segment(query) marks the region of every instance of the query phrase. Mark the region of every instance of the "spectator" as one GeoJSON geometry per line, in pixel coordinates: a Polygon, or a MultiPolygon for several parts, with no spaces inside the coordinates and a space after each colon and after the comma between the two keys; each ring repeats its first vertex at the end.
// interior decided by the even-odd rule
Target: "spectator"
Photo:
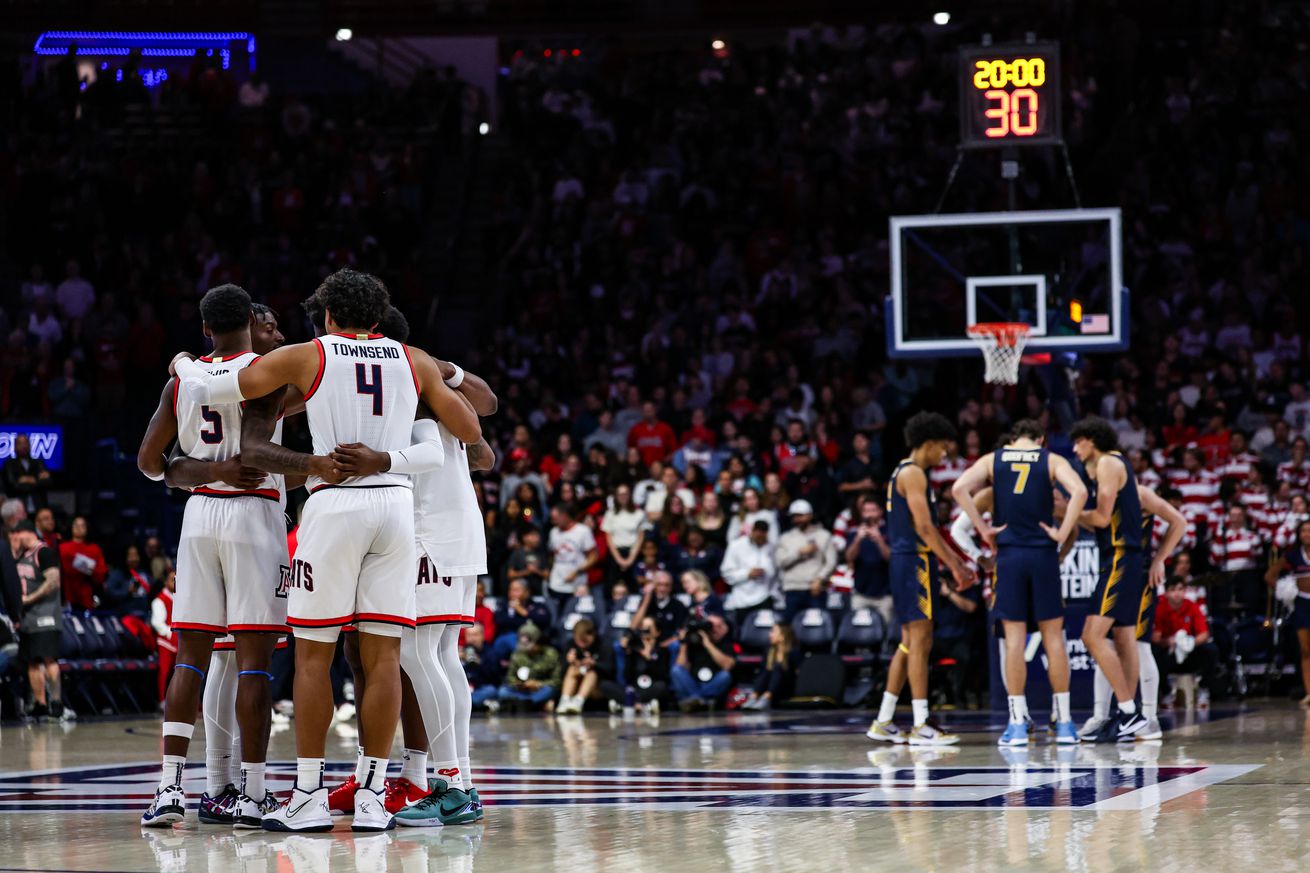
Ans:
{"type": "Polygon", "coordinates": [[[769,539],[770,529],[766,520],[758,520],[754,525],[749,536],[735,540],[730,544],[720,569],[723,579],[732,588],[724,606],[734,613],[736,626],[743,627],[747,613],[772,601],[777,583],[778,568],[775,559],[774,548],[769,539]]]}
{"type": "Polygon", "coordinates": [[[656,404],[647,400],[641,407],[641,420],[633,424],[627,435],[627,446],[638,449],[642,462],[647,465],[667,460],[677,447],[676,436],[672,428],[658,417],[656,404]]]}
{"type": "Polygon", "coordinates": [[[18,522],[10,536],[13,556],[16,564],[22,591],[22,614],[19,626],[19,657],[25,666],[34,704],[30,716],[40,722],[50,717],[60,721],[72,717],[71,710],[65,710],[61,693],[61,671],[58,663],[62,625],[62,615],[59,561],[54,552],[41,541],[32,522],[26,519],[18,522]]]}
{"type": "Polygon", "coordinates": [[[491,650],[495,662],[499,664],[508,660],[513,653],[518,641],[518,632],[523,625],[530,622],[540,628],[550,626],[550,613],[543,604],[532,600],[527,584],[521,580],[516,580],[510,583],[507,596],[504,603],[495,615],[495,625],[497,629],[497,635],[491,650]]]}
{"type": "Polygon", "coordinates": [[[793,695],[796,677],[803,656],[796,644],[794,634],[789,625],[778,623],[771,627],[769,637],[769,647],[763,666],[754,679],[751,692],[741,708],[745,710],[765,711],[771,709],[774,703],[786,701],[793,695]]]}
{"type": "Polygon", "coordinates": [[[503,477],[501,484],[501,494],[519,496],[519,489],[524,483],[532,487],[532,498],[525,503],[525,508],[531,506],[534,512],[546,513],[545,498],[550,489],[546,479],[538,472],[530,469],[531,457],[529,451],[522,447],[517,447],[510,451],[508,458],[511,471],[503,477]]]}
{"type": "Polygon", "coordinates": [[[810,504],[818,516],[824,518],[831,518],[836,504],[836,491],[831,478],[824,469],[818,466],[815,458],[808,455],[800,455],[795,458],[792,472],[788,474],[784,482],[786,493],[794,500],[802,500],[810,504]]]}
{"type": "Polygon", "coordinates": [[[142,567],[140,549],[135,545],[129,545],[125,552],[123,568],[110,570],[105,586],[105,604],[113,606],[119,614],[148,614],[153,583],[142,567]]]}
{"type": "MultiPolygon", "coordinates": [[[[482,628],[484,641],[489,642],[494,641],[497,635],[497,631],[494,612],[485,604],[486,590],[486,583],[480,578],[476,584],[475,594],[474,623],[482,628]]],[[[467,627],[461,632],[461,636],[467,631],[467,627]]]]}
{"type": "Polygon", "coordinates": [[[164,700],[177,653],[177,643],[171,627],[173,604],[176,585],[176,572],[170,568],[165,572],[162,585],[151,604],[151,613],[150,622],[155,635],[159,663],[158,668],[158,693],[161,704],[164,700]]]}
{"type": "Polygon", "coordinates": [[[675,497],[680,500],[684,508],[695,506],[695,493],[679,480],[678,472],[672,465],[661,467],[657,482],[644,490],[643,496],[644,500],[640,504],[651,522],[658,522],[670,499],[675,497]]]}
{"type": "Polygon", "coordinates": [[[721,616],[711,615],[702,622],[693,622],[682,631],[681,640],[675,663],[670,672],[671,681],[681,709],[685,712],[693,712],[719,703],[731,686],[731,671],[736,663],[730,652],[729,626],[721,616]]]}
{"type": "Polygon", "coordinates": [[[675,572],[681,574],[690,571],[698,571],[708,575],[713,574],[717,577],[724,553],[716,546],[707,543],[704,534],[699,528],[689,527],[686,532],[685,541],[678,549],[674,560],[675,572]]]}
{"type": "Polygon", "coordinates": [[[59,553],[63,571],[64,601],[76,609],[92,609],[96,606],[107,576],[107,565],[100,546],[88,541],[89,528],[85,517],[78,516],[73,519],[71,530],[71,539],[61,544],[59,553]]]}
{"type": "Polygon", "coordinates": [[[530,525],[522,528],[519,535],[519,544],[510,555],[506,565],[506,578],[511,587],[516,582],[521,582],[529,593],[535,591],[544,593],[546,582],[550,574],[550,557],[542,545],[542,536],[540,530],[530,525]]]}
{"type": "Polygon", "coordinates": [[[939,596],[934,610],[933,645],[934,659],[940,662],[954,661],[949,672],[950,699],[957,706],[968,704],[967,691],[975,691],[981,693],[987,670],[979,667],[980,661],[974,654],[982,648],[984,611],[979,586],[973,586],[962,591],[956,591],[948,578],[942,578],[939,584],[939,596]]]}
{"type": "Polygon", "coordinates": [[[1222,590],[1230,593],[1236,603],[1247,609],[1255,610],[1262,607],[1265,599],[1261,573],[1264,545],[1258,533],[1250,529],[1246,509],[1239,504],[1234,504],[1229,509],[1224,521],[1216,532],[1211,544],[1211,560],[1217,570],[1223,574],[1222,590]]]}
{"type": "Polygon", "coordinates": [[[675,656],[660,644],[658,627],[653,617],[646,617],[631,631],[624,634],[621,643],[624,655],[622,684],[615,682],[602,682],[602,690],[608,699],[611,712],[618,712],[620,708],[644,707],[647,715],[658,716],[660,708],[660,700],[668,693],[671,664],[675,656]]]}
{"type": "Polygon", "coordinates": [[[13,441],[13,455],[6,460],[1,471],[5,492],[11,496],[23,500],[26,511],[32,513],[40,506],[46,505],[46,494],[51,478],[51,474],[43,460],[32,458],[29,437],[25,434],[18,434],[13,441]]]}
{"type": "Polygon", "coordinates": [[[743,491],[738,510],[734,517],[728,536],[729,542],[748,537],[759,522],[764,522],[768,531],[768,539],[770,543],[776,543],[779,536],[779,522],[775,510],[763,508],[760,491],[748,487],[743,491]]]}
{"type": "Polygon", "coordinates": [[[681,573],[680,580],[683,592],[690,600],[688,607],[690,616],[703,618],[712,613],[726,617],[726,611],[722,600],[713,590],[709,577],[701,570],[691,570],[681,573]]]}
{"type": "Polygon", "coordinates": [[[596,541],[590,527],[576,522],[577,510],[572,504],[562,504],[553,508],[551,517],[554,525],[550,533],[549,544],[552,560],[548,584],[548,593],[561,605],[575,594],[576,586],[580,583],[588,583],[588,571],[598,563],[598,551],[596,541]]]}
{"type": "Polygon", "coordinates": [[[891,550],[886,537],[885,515],[882,507],[876,500],[866,500],[860,506],[860,523],[846,549],[845,558],[853,576],[851,609],[873,609],[880,613],[886,625],[890,628],[892,616],[892,600],[890,592],[889,565],[891,550]]]}
{"type": "Polygon", "coordinates": [[[1215,693],[1218,661],[1217,650],[1212,642],[1207,619],[1196,604],[1185,597],[1186,584],[1183,579],[1173,575],[1167,583],[1165,594],[1159,598],[1151,639],[1153,651],[1164,688],[1170,675],[1184,673],[1195,673],[1200,675],[1205,692],[1203,699],[1207,702],[1210,694],[1215,693]]]}
{"type": "Polygon", "coordinates": [[[160,583],[172,567],[172,563],[167,556],[163,554],[158,537],[151,536],[146,539],[144,546],[144,558],[151,578],[160,583]]]}
{"type": "Polygon", "coordinates": [[[775,513],[777,517],[781,518],[790,506],[791,501],[780,476],[777,472],[771,471],[764,475],[764,485],[761,494],[761,506],[775,513]]]}
{"type": "Polygon", "coordinates": [[[40,507],[34,517],[34,522],[38,535],[46,545],[58,553],[62,538],[57,530],[54,512],[50,507],[40,507]]]}
{"type": "Polygon", "coordinates": [[[644,591],[654,583],[657,572],[668,570],[668,565],[660,555],[659,544],[653,537],[647,537],[640,546],[640,557],[634,566],[633,577],[634,584],[644,591]]]}
{"type": "Polygon", "coordinates": [[[1259,452],[1260,462],[1266,466],[1277,469],[1281,465],[1292,457],[1291,434],[1291,429],[1287,422],[1279,419],[1273,426],[1270,432],[1268,441],[1259,445],[1254,438],[1251,447],[1259,452]]]}
{"type": "Polygon", "coordinates": [[[601,683],[615,680],[615,666],[612,646],[598,639],[595,623],[583,617],[574,626],[572,632],[572,642],[565,656],[566,666],[557,715],[581,714],[588,700],[602,698],[601,683]]]}
{"type": "Polygon", "coordinates": [[[838,490],[844,499],[852,494],[873,491],[875,487],[875,464],[871,451],[871,443],[868,435],[862,431],[857,431],[852,437],[852,454],[841,466],[838,476],[838,490]]]}
{"type": "Polygon", "coordinates": [[[598,425],[594,431],[587,435],[583,442],[584,448],[589,449],[594,446],[600,445],[617,457],[622,457],[625,453],[627,446],[627,432],[622,430],[616,425],[614,413],[608,409],[600,411],[598,425]]]}
{"type": "Polygon", "coordinates": [[[607,537],[609,549],[608,554],[611,562],[610,579],[631,578],[630,573],[639,556],[638,546],[641,541],[641,534],[647,523],[646,516],[633,502],[631,485],[621,484],[614,489],[613,502],[602,517],[601,528],[607,537]]]}
{"type": "Polygon", "coordinates": [[[822,597],[837,566],[837,550],[835,541],[830,533],[815,522],[813,508],[807,500],[795,500],[789,509],[792,526],[779,540],[777,550],[777,563],[781,573],[781,585],[784,597],[782,623],[789,624],[797,613],[808,608],[821,608],[825,605],[822,597]]]}
{"type": "Polygon", "coordinates": [[[702,494],[700,506],[692,516],[691,523],[703,533],[707,542],[721,550],[725,548],[729,524],[727,515],[723,510],[718,494],[712,490],[702,494]]]}
{"type": "Polygon", "coordinates": [[[82,321],[95,304],[96,296],[93,285],[80,275],[80,265],[76,259],[69,259],[65,266],[65,278],[58,286],[55,293],[55,299],[63,316],[71,322],[82,321]]]}
{"type": "Polygon", "coordinates": [[[502,672],[499,663],[488,648],[480,625],[473,625],[465,630],[460,653],[460,659],[464,669],[465,677],[471,691],[472,705],[475,709],[487,708],[494,712],[498,707],[497,695],[502,678],[502,672]]]}
{"type": "Polygon", "coordinates": [[[675,641],[689,617],[689,608],[673,596],[673,576],[666,570],[658,570],[653,575],[653,581],[643,587],[643,598],[633,618],[633,625],[639,625],[646,616],[654,617],[658,626],[660,645],[668,646],[675,641]]]}
{"type": "Polygon", "coordinates": [[[541,630],[533,622],[525,622],[518,631],[518,644],[510,660],[504,684],[499,687],[498,698],[503,707],[506,703],[517,706],[528,706],[533,709],[545,708],[547,712],[553,711],[555,695],[560,686],[561,674],[561,664],[558,653],[553,647],[541,641],[541,630]]]}

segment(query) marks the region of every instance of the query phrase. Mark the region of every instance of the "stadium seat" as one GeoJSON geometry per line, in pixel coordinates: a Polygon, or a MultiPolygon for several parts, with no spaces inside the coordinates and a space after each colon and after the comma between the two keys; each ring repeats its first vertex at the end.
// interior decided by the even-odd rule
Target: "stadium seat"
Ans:
{"type": "Polygon", "coordinates": [[[768,649],[770,631],[776,621],[775,612],[771,609],[766,608],[757,610],[748,615],[739,634],[738,641],[744,653],[739,662],[749,664],[762,662],[762,654],[768,649]]]}
{"type": "Polygon", "coordinates": [[[571,638],[573,627],[583,618],[590,619],[595,625],[599,636],[604,636],[608,627],[604,602],[600,597],[587,595],[585,596],[576,596],[567,601],[564,608],[561,612],[562,618],[555,626],[558,645],[563,649],[571,638]]]}
{"type": "Polygon", "coordinates": [[[881,614],[874,609],[863,608],[850,611],[844,616],[837,633],[836,642],[838,651],[848,663],[867,664],[875,661],[888,634],[886,624],[881,614]]]}
{"type": "Polygon", "coordinates": [[[793,618],[792,629],[797,643],[804,652],[830,651],[835,635],[833,618],[827,610],[816,608],[811,608],[802,611],[793,618]]]}

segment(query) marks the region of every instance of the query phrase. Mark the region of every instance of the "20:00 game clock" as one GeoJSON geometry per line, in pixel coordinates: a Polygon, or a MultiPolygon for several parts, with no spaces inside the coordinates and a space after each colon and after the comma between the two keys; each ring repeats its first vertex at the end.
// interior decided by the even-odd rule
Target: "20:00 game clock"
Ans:
{"type": "Polygon", "coordinates": [[[960,50],[960,85],[961,145],[966,148],[1018,145],[1049,145],[1061,142],[1059,46],[1052,42],[967,47],[960,50]]]}

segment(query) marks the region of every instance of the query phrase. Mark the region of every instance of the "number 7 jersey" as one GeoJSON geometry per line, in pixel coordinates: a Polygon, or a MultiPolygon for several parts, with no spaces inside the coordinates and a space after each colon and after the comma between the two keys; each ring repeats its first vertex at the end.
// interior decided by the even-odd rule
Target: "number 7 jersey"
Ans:
{"type": "MultiPolygon", "coordinates": [[[[379,334],[354,334],[336,333],[314,339],[319,355],[319,372],[305,395],[306,411],[315,455],[328,455],[340,444],[360,443],[382,453],[409,447],[419,396],[418,381],[406,346],[379,334]]],[[[409,476],[386,472],[347,480],[340,484],[347,487],[413,486],[409,476]]],[[[311,492],[326,485],[321,479],[311,476],[307,484],[311,492]]]]}
{"type": "MultiPolygon", "coordinates": [[[[174,381],[173,406],[178,428],[177,439],[182,453],[193,459],[212,462],[225,461],[239,454],[241,449],[242,404],[196,404],[185,393],[178,390],[179,383],[174,381]]],[[[283,477],[268,474],[257,490],[241,490],[222,482],[213,482],[193,489],[193,494],[254,495],[279,500],[284,499],[283,477]]],[[[242,369],[258,361],[260,356],[250,351],[231,356],[203,356],[195,362],[209,372],[216,375],[242,369]]],[[[281,422],[279,421],[272,440],[280,442],[281,422]]]]}

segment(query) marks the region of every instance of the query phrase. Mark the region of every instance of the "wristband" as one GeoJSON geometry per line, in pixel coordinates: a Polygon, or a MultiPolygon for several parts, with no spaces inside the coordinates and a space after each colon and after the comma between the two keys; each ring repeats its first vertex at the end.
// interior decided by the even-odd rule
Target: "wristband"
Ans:
{"type": "Polygon", "coordinates": [[[446,385],[452,389],[458,389],[463,383],[465,376],[465,371],[459,365],[451,363],[455,370],[455,374],[451,377],[443,380],[446,385]]]}

